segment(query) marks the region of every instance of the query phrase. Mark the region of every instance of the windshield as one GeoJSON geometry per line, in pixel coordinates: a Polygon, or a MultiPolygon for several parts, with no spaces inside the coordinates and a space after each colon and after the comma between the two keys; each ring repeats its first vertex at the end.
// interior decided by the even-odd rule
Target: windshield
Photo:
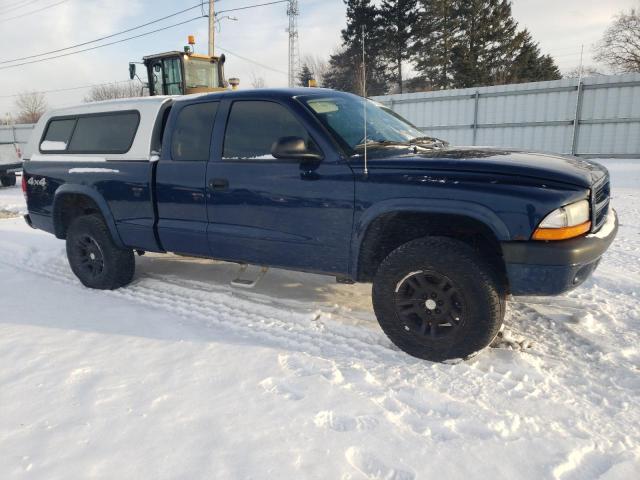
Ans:
{"type": "Polygon", "coordinates": [[[366,100],[367,133],[365,140],[364,125],[364,106],[362,97],[346,96],[308,97],[300,99],[310,108],[317,118],[345,144],[353,151],[367,143],[392,144],[406,144],[422,142],[433,142],[438,140],[427,137],[413,125],[390,109],[370,100],[366,100]]]}
{"type": "Polygon", "coordinates": [[[184,62],[186,86],[188,88],[218,88],[219,86],[217,64],[213,63],[209,60],[188,57],[184,62]]]}

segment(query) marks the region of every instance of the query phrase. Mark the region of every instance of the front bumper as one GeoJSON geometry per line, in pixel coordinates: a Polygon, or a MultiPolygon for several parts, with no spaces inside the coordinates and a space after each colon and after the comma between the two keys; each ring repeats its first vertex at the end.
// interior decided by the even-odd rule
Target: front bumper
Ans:
{"type": "Polygon", "coordinates": [[[618,219],[616,213],[612,208],[606,221],[598,232],[570,240],[542,242],[538,241],[512,242],[501,243],[509,285],[511,295],[557,295],[575,288],[584,282],[595,270],[602,256],[614,240],[618,230],[618,219]]]}

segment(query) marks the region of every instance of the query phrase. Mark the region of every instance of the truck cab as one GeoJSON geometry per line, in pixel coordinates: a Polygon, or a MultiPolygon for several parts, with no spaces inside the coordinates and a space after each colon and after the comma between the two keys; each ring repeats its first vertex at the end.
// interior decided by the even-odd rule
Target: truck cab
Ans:
{"type": "Polygon", "coordinates": [[[217,57],[210,57],[189,52],[172,51],[143,57],[143,63],[146,69],[150,96],[159,95],[180,95],[220,91],[226,89],[226,84],[224,76],[224,65],[225,59],[224,55],[217,57]]]}

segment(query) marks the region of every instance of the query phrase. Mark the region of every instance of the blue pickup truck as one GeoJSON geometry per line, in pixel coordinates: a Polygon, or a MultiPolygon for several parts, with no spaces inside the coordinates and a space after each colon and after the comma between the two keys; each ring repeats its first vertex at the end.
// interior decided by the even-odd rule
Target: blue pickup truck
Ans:
{"type": "Polygon", "coordinates": [[[263,89],[178,97],[155,97],[94,103],[49,112],[38,122],[25,153],[23,183],[28,209],[27,223],[65,240],[70,267],[87,288],[113,289],[125,286],[134,278],[135,252],[171,252],[255,265],[334,275],[339,282],[372,282],[373,307],[382,329],[399,348],[416,357],[433,360],[467,357],[490,344],[500,329],[508,295],[558,295],[583,283],[591,274],[617,233],[617,217],[609,206],[610,188],[608,171],[596,163],[572,157],[475,147],[455,148],[424,133],[386,107],[353,95],[324,89],[263,89]]]}

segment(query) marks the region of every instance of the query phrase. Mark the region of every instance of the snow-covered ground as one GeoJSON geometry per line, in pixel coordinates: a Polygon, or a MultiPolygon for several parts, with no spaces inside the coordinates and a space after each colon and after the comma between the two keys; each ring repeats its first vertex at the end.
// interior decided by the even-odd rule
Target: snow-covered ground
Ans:
{"type": "MultiPolygon", "coordinates": [[[[0,478],[77,479],[93,478],[116,479],[426,479],[637,479],[640,471],[640,161],[607,160],[613,179],[613,202],[621,218],[620,235],[592,279],[575,291],[562,297],[521,299],[509,303],[503,339],[470,361],[454,364],[436,364],[414,359],[396,350],[381,332],[372,313],[368,285],[337,285],[331,278],[272,270],[253,292],[228,287],[236,268],[228,264],[170,256],[138,257],[134,284],[112,293],[84,289],[68,269],[62,241],[28,228],[19,217],[0,221],[0,478]]],[[[16,213],[24,209],[20,188],[0,189],[0,211],[16,213]]]]}

